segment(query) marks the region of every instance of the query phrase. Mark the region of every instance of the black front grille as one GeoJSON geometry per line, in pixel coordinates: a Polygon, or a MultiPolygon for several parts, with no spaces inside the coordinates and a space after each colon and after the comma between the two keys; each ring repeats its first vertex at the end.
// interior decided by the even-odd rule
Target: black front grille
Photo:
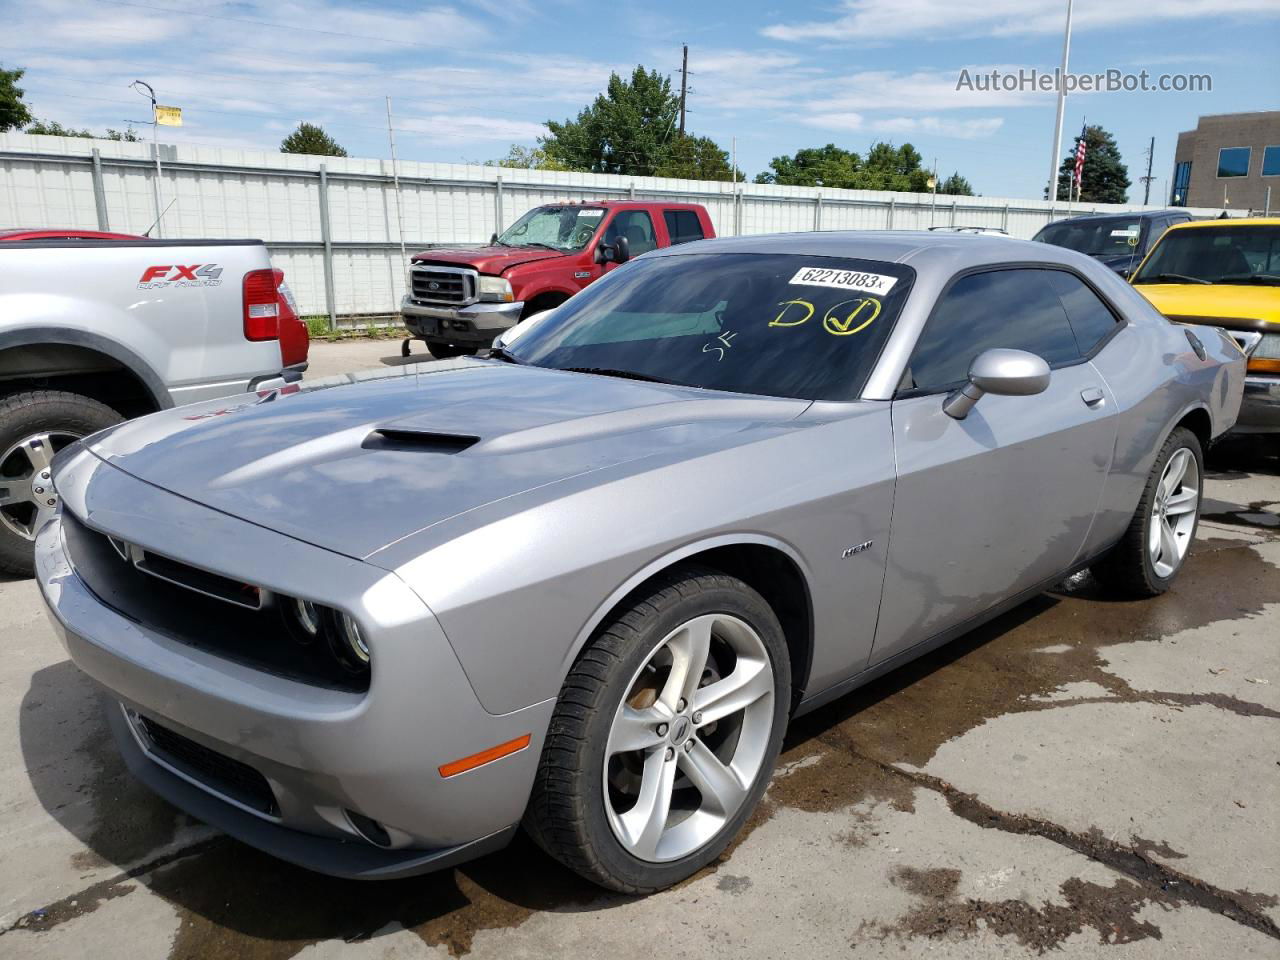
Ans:
{"type": "Polygon", "coordinates": [[[278,816],[280,811],[273,792],[264,776],[249,766],[206,747],[163,726],[150,718],[134,713],[131,718],[148,742],[148,748],[154,756],[195,780],[249,808],[269,816],[278,816]]]}
{"type": "Polygon", "coordinates": [[[459,304],[474,302],[475,297],[473,274],[455,269],[416,265],[411,270],[412,295],[415,300],[444,303],[459,304]]]}
{"type": "Polygon", "coordinates": [[[323,643],[299,644],[289,629],[278,597],[263,603],[263,593],[238,582],[123,543],[123,554],[109,536],[89,528],[64,508],[62,515],[63,532],[69,558],[78,576],[102,603],[129,619],[185,645],[291,680],[361,694],[369,689],[369,673],[352,674],[342,669],[323,643]],[[124,555],[144,557],[137,566],[124,555]]]}

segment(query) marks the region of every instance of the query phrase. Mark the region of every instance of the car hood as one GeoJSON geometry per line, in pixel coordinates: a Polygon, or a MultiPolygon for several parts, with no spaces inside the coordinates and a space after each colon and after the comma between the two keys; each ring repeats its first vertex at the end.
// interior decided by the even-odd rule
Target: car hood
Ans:
{"type": "Polygon", "coordinates": [[[510,268],[533,262],[560,258],[567,254],[539,248],[516,248],[493,245],[478,248],[434,249],[415,254],[411,259],[413,263],[428,263],[447,264],[472,267],[482,274],[499,275],[510,268]]]}
{"type": "Polygon", "coordinates": [[[1257,285],[1201,284],[1160,284],[1140,283],[1133,286],[1164,315],[1176,319],[1192,319],[1211,324],[1213,319],[1232,320],[1259,320],[1280,324],[1280,288],[1257,285]]]}
{"type": "Polygon", "coordinates": [[[804,413],[808,401],[745,396],[485,361],[465,360],[421,364],[319,381],[293,394],[266,391],[165,411],[109,429],[87,441],[92,453],[143,481],[234,516],[351,557],[364,558],[391,543],[456,515],[568,478],[658,454],[695,455],[699,448],[736,433],[745,441],[756,431],[773,431],[804,413]]]}

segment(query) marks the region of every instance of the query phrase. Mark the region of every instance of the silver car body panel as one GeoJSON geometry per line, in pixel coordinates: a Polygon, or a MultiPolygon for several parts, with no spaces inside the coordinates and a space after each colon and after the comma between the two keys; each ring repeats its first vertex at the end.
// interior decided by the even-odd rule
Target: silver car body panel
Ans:
{"type": "MultiPolygon", "coordinates": [[[[912,292],[859,400],[815,402],[749,396],[467,359],[317,381],[291,396],[246,397],[157,414],[99,434],[56,467],[65,510],[86,526],[201,569],[342,609],[367,629],[375,669],[368,694],[324,692],[192,649],[111,612],[79,581],[56,519],[37,538],[40,585],[73,659],[123,702],[173,725],[190,738],[260,770],[281,793],[282,826],[330,840],[352,834],[333,811],[346,807],[387,824],[405,850],[442,851],[503,834],[522,816],[544,732],[564,676],[597,627],[635,586],[676,562],[725,547],[759,546],[787,559],[803,581],[811,638],[811,666],[797,681],[805,709],[867,680],[1030,594],[1113,544],[1128,524],[1153,461],[1171,428],[1187,416],[1209,437],[1229,429],[1239,410],[1245,358],[1217,329],[1171,325],[1105,267],[1058,247],[973,235],[855,233],[707,240],[696,251],[778,252],[905,260],[918,272],[912,292]],[[1066,266],[1103,292],[1126,321],[1090,358],[1054,370],[1041,395],[983,397],[962,421],[942,414],[943,394],[894,398],[903,370],[939,292],[955,274],[975,267],[1039,263],[1066,266]],[[513,756],[446,780],[436,766],[528,732],[532,743],[513,756]]],[[[681,256],[678,246],[644,256],[681,256]]],[[[249,839],[283,855],[274,841],[249,839]]]]}

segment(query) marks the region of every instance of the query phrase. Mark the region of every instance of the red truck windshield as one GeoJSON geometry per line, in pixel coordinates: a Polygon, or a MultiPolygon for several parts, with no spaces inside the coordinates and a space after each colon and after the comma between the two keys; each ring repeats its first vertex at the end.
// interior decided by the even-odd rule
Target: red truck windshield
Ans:
{"type": "Polygon", "coordinates": [[[545,248],[567,253],[579,251],[586,247],[599,226],[606,212],[604,208],[573,206],[545,206],[532,209],[497,238],[497,243],[503,246],[545,248]]]}

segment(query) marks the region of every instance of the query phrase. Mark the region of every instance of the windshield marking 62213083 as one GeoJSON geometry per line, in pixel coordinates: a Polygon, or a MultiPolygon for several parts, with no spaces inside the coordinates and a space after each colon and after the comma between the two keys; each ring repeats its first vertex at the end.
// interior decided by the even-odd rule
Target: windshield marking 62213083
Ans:
{"type": "Polygon", "coordinates": [[[895,263],[784,254],[695,253],[637,259],[615,270],[517,339],[510,351],[523,363],[560,369],[586,371],[727,391],[804,399],[847,400],[857,397],[908,294],[915,274],[910,267],[895,263]]]}

